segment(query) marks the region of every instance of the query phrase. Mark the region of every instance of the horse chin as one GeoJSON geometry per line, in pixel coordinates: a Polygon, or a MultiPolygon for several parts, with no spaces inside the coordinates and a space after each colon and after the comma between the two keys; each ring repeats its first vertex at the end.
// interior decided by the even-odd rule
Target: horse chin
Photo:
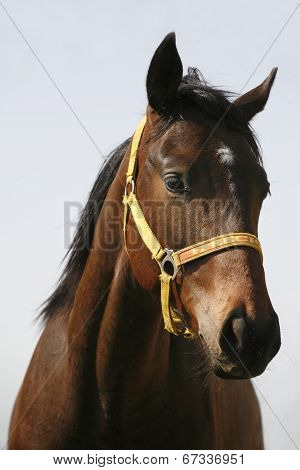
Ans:
{"type": "Polygon", "coordinates": [[[241,380],[250,379],[260,375],[265,371],[267,364],[261,364],[258,366],[249,368],[249,369],[241,364],[227,363],[222,362],[218,361],[214,361],[212,365],[213,370],[216,376],[223,379],[228,380],[241,380]]]}

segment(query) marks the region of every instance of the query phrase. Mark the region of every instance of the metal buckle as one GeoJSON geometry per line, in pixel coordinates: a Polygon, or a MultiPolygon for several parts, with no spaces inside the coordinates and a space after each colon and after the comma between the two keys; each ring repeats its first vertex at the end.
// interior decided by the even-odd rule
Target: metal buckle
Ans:
{"type": "Polygon", "coordinates": [[[160,261],[158,261],[161,271],[161,272],[165,272],[166,274],[170,275],[172,280],[174,280],[179,270],[179,269],[176,265],[173,256],[174,251],[166,248],[165,247],[164,252],[167,255],[160,261]],[[173,274],[172,274],[165,269],[165,267],[166,263],[170,263],[172,266],[173,270],[173,274]]]}
{"type": "Polygon", "coordinates": [[[126,182],[125,186],[124,195],[124,196],[128,196],[129,194],[134,192],[135,188],[134,180],[133,179],[130,181],[126,182]],[[128,193],[128,188],[129,184],[131,186],[130,190],[128,193]]]}

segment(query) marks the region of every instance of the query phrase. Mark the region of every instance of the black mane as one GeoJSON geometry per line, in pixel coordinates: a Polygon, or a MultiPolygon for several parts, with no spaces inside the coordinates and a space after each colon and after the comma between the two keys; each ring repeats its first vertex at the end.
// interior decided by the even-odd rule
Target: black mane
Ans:
{"type": "Polygon", "coordinates": [[[40,316],[45,319],[53,315],[58,309],[71,304],[86,263],[93,238],[95,226],[108,190],[115,176],[131,139],[127,139],[113,151],[109,154],[102,167],[91,191],[86,205],[82,212],[73,241],[66,255],[68,259],[55,290],[49,298],[43,303],[40,316]]]}
{"type": "MultiPolygon", "coordinates": [[[[51,317],[57,310],[72,304],[75,292],[83,272],[88,256],[94,234],[95,225],[107,193],[131,140],[127,140],[111,152],[99,173],[80,218],[75,236],[66,256],[68,258],[62,274],[57,286],[53,293],[44,303],[40,314],[44,319],[51,317]]],[[[198,70],[190,67],[187,75],[183,77],[178,94],[180,104],[182,108],[188,103],[194,103],[199,109],[199,114],[204,114],[205,119],[210,119],[218,126],[225,126],[237,130],[245,135],[253,151],[254,158],[261,164],[261,159],[257,141],[251,128],[237,108],[233,106],[229,99],[233,94],[211,86],[205,81],[198,70]]],[[[181,116],[177,114],[162,118],[153,138],[156,138],[167,130],[181,116]]]]}

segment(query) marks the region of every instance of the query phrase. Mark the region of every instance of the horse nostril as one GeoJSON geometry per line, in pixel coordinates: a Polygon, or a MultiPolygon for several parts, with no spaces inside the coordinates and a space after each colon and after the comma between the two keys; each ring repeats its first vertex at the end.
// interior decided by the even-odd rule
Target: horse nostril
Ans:
{"type": "Polygon", "coordinates": [[[236,361],[236,354],[242,351],[245,342],[246,328],[246,322],[242,311],[235,310],[231,313],[223,326],[220,337],[220,344],[222,351],[226,353],[229,357],[233,357],[236,361]]]}

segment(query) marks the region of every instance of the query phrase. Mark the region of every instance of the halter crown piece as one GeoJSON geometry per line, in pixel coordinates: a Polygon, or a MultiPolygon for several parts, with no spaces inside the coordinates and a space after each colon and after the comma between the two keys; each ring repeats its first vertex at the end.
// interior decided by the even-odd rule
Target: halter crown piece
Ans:
{"type": "Polygon", "coordinates": [[[181,266],[191,261],[207,255],[230,247],[245,246],[252,248],[258,251],[262,258],[262,251],[260,243],[258,239],[255,235],[248,233],[230,233],[212,238],[195,244],[174,252],[173,250],[167,248],[163,249],[156,237],[153,233],[144,215],[135,193],[134,175],[136,167],[137,155],[139,144],[146,122],[146,115],[141,121],[134,134],[131,145],[131,150],[129,158],[129,163],[126,178],[125,192],[123,197],[124,211],[123,228],[125,245],[126,247],[126,229],[128,210],[130,209],[134,222],[143,241],[160,267],[161,273],[159,277],[161,284],[161,305],[165,328],[167,331],[176,335],[182,334],[186,337],[192,338],[199,336],[189,328],[184,318],[171,307],[169,302],[171,281],[175,279],[181,266]],[[166,263],[171,264],[173,268],[173,274],[168,274],[165,270],[166,263]]]}

